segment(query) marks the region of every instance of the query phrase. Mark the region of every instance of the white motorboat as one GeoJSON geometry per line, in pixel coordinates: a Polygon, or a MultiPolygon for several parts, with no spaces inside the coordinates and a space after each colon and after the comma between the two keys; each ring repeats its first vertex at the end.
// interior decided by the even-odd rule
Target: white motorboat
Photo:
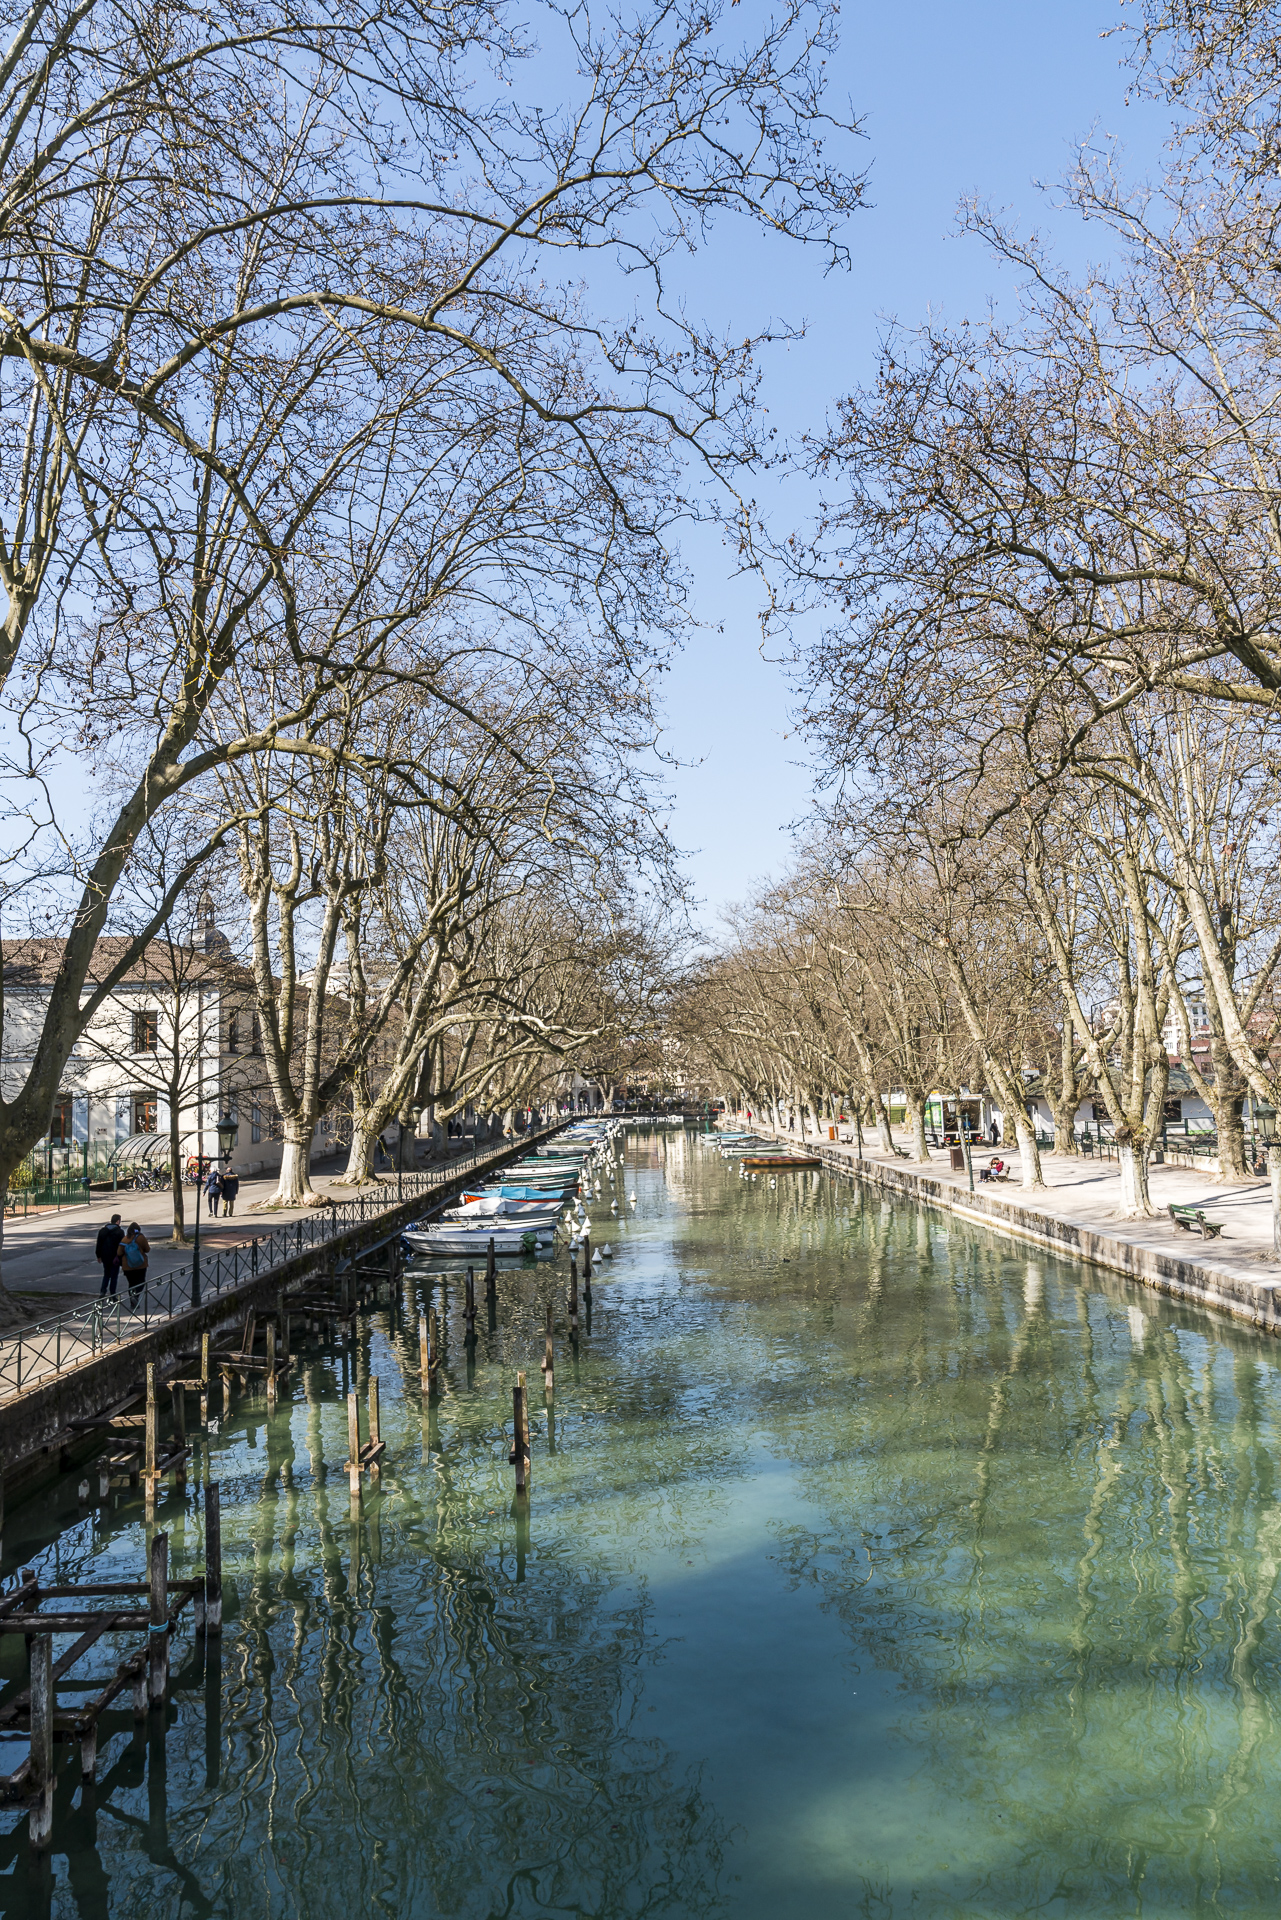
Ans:
{"type": "Polygon", "coordinates": [[[475,1220],[501,1218],[537,1225],[547,1221],[555,1223],[563,1209],[563,1202],[558,1198],[546,1203],[525,1202],[498,1197],[483,1196],[473,1200],[465,1200],[457,1207],[445,1210],[443,1218],[457,1220],[475,1220]]]}
{"type": "Polygon", "coordinates": [[[523,1253],[554,1245],[555,1233],[551,1226],[523,1227],[518,1224],[484,1224],[476,1228],[452,1222],[407,1230],[402,1236],[403,1243],[415,1254],[432,1254],[444,1252],[472,1254],[479,1262],[485,1259],[491,1240],[496,1254],[523,1253]]]}

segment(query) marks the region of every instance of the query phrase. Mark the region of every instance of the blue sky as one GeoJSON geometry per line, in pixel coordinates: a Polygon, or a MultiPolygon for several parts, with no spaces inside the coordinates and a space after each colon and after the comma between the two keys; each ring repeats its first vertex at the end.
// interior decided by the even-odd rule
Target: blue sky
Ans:
{"type": "MultiPolygon", "coordinates": [[[[932,308],[952,320],[978,314],[1014,285],[976,241],[952,238],[957,201],[971,190],[1059,237],[1067,257],[1083,257],[1085,242],[1074,226],[1047,223],[1045,191],[1065,170],[1074,141],[1095,129],[1121,139],[1136,175],[1156,173],[1169,116],[1150,102],[1128,103],[1122,37],[1099,38],[1118,18],[1117,0],[920,0],[896,7],[846,0],[834,92],[864,118],[872,206],[849,224],[853,271],[824,278],[820,261],[725,226],[701,261],[701,290],[714,289],[714,317],[750,330],[773,312],[809,324],[804,344],[769,357],[765,393],[773,424],[790,433],[821,420],[832,398],[873,374],[879,334],[890,316],[913,325],[932,308]]],[[[723,904],[748,896],[755,882],[787,861],[789,825],[805,812],[812,786],[797,736],[788,737],[790,694],[785,674],[760,656],[756,588],[732,579],[728,550],[710,536],[683,543],[695,583],[694,613],[713,630],[695,631],[666,679],[667,749],[686,764],[672,777],[674,839],[686,850],[705,925],[714,928],[723,904]]],[[[758,493],[781,523],[804,516],[807,494],[796,486],[780,496],[758,493]]]]}

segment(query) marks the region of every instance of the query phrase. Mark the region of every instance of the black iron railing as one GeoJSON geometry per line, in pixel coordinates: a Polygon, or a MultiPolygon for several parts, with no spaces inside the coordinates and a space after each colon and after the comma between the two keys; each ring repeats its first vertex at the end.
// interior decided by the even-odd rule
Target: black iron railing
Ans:
{"type": "MultiPolygon", "coordinates": [[[[339,1240],[399,1206],[456,1183],[459,1176],[511,1154],[511,1143],[459,1158],[442,1168],[403,1174],[392,1182],[266,1231],[232,1247],[220,1247],[200,1256],[198,1280],[194,1262],[186,1263],[136,1289],[129,1289],[126,1269],[121,1270],[118,1295],[105,1296],[22,1329],[0,1341],[0,1399],[6,1399],[89,1359],[208,1299],[230,1293],[318,1247],[339,1240]]],[[[521,1137],[523,1146],[559,1129],[561,1122],[521,1137]]]]}

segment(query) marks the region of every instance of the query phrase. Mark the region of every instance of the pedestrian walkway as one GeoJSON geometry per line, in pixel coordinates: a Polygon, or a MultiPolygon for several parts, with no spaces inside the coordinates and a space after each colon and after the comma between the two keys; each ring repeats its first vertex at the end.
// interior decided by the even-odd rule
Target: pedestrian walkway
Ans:
{"type": "MultiPolygon", "coordinates": [[[[146,1284],[133,1294],[123,1274],[116,1295],[102,1299],[99,1285],[67,1295],[47,1289],[16,1295],[20,1306],[44,1309],[0,1337],[0,1403],[9,1401],[155,1329],[198,1305],[239,1297],[241,1287],[287,1269],[293,1261],[377,1223],[395,1233],[421,1207],[431,1207],[474,1167],[479,1172],[525,1150],[524,1144],[503,1139],[475,1154],[462,1154],[429,1167],[348,1188],[313,1168],[313,1185],[333,1204],[256,1213],[202,1224],[198,1283],[192,1247],[167,1245],[150,1261],[146,1284]]],[[[103,1207],[86,1209],[74,1229],[64,1220],[58,1246],[31,1247],[17,1259],[42,1260],[46,1272],[83,1254],[91,1261],[97,1230],[112,1209],[109,1199],[103,1207]]],[[[544,1128],[524,1137],[531,1144],[547,1134],[544,1128]]],[[[275,1183],[260,1182],[269,1198],[275,1183]]],[[[132,1216],[121,1209],[126,1228],[132,1216]]]]}
{"type": "MultiPolygon", "coordinates": [[[[98,1230],[118,1211],[126,1228],[136,1220],[150,1242],[149,1279],[153,1281],[191,1263],[196,1192],[189,1184],[185,1189],[187,1245],[172,1243],[173,1205],[169,1191],[95,1193],[88,1206],[6,1220],[3,1232],[3,1256],[0,1273],[5,1285],[35,1317],[75,1306],[100,1289],[101,1271],[93,1255],[98,1230]]],[[[251,1212],[255,1203],[271,1199],[278,1178],[273,1174],[241,1180],[233,1219],[212,1218],[202,1210],[199,1235],[202,1255],[240,1245],[281,1225],[313,1214],[314,1207],[251,1212]]],[[[361,1188],[337,1184],[346,1166],[346,1154],[313,1163],[311,1178],[317,1191],[338,1201],[379,1193],[387,1206],[395,1203],[397,1184],[395,1173],[382,1174],[361,1188]]]]}

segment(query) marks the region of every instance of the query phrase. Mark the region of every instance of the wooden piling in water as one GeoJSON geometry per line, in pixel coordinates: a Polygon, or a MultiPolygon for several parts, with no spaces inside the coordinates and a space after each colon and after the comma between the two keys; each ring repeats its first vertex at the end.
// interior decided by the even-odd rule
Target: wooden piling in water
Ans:
{"type": "Polygon", "coordinates": [[[368,1401],[369,1442],[372,1448],[381,1448],[380,1421],[380,1403],[379,1380],[377,1374],[371,1374],[369,1382],[368,1401]]]}
{"type": "Polygon", "coordinates": [[[546,1394],[550,1397],[554,1389],[554,1364],[553,1319],[552,1308],[550,1302],[546,1305],[545,1328],[545,1353],[542,1365],[546,1394]]]}
{"type": "Polygon", "coordinates": [[[205,1556],[206,1560],[204,1606],[202,1625],[206,1636],[219,1636],[221,1632],[222,1610],[222,1568],[220,1518],[220,1487],[218,1482],[207,1482],[205,1489],[204,1503],[205,1517],[205,1556]]]}
{"type": "Polygon", "coordinates": [[[358,1400],[356,1391],[353,1387],[348,1395],[349,1459],[348,1465],[350,1490],[354,1493],[358,1493],[360,1488],[360,1453],[358,1400]]]}
{"type": "Polygon", "coordinates": [[[145,1438],[144,1451],[145,1500],[148,1508],[154,1507],[158,1478],[158,1415],[156,1389],[156,1362],[148,1362],[146,1366],[146,1392],[144,1434],[145,1438]]]}
{"type": "Polygon", "coordinates": [[[290,1317],[286,1302],[286,1290],[281,1288],[278,1294],[278,1307],[280,1326],[280,1347],[282,1363],[287,1363],[290,1356],[290,1317]]]}
{"type": "Polygon", "coordinates": [[[577,1262],[571,1255],[570,1268],[569,1322],[571,1338],[576,1337],[578,1330],[579,1306],[577,1262]]]}
{"type": "Polygon", "coordinates": [[[472,1267],[466,1269],[465,1290],[465,1314],[466,1336],[468,1340],[475,1340],[476,1305],[474,1271],[472,1267]]]}
{"type": "Polygon", "coordinates": [[[269,1402],[274,1402],[277,1396],[276,1373],[276,1327],[274,1322],[269,1320],[266,1327],[267,1367],[267,1393],[269,1402]]]}
{"type": "Polygon", "coordinates": [[[149,1681],[148,1690],[149,1703],[153,1708],[163,1706],[167,1694],[169,1677],[169,1655],[168,1534],[159,1532],[153,1539],[151,1547],[149,1588],[150,1608],[150,1624],[148,1658],[149,1681]]]}
{"type": "Polygon", "coordinates": [[[419,1313],[419,1357],[421,1390],[425,1395],[430,1393],[430,1348],[427,1317],[425,1313],[419,1313]]]}
{"type": "Polygon", "coordinates": [[[486,1294],[492,1298],[496,1292],[496,1276],[495,1243],[492,1235],[488,1240],[486,1274],[486,1294]]]}
{"type": "Polygon", "coordinates": [[[428,1313],[428,1369],[429,1391],[433,1396],[439,1392],[440,1346],[437,1318],[434,1306],[430,1307],[428,1313]]]}
{"type": "Polygon", "coordinates": [[[53,1636],[48,1633],[33,1635],[30,1646],[30,1755],[28,1775],[29,1790],[33,1796],[29,1814],[29,1838],[32,1848],[42,1851],[48,1846],[52,1829],[53,1791],[53,1746],[56,1691],[53,1676],[53,1636]]]}
{"type": "Polygon", "coordinates": [[[516,1493],[519,1497],[528,1491],[529,1457],[526,1437],[527,1431],[525,1374],[519,1372],[513,1391],[513,1446],[510,1459],[515,1468],[516,1493]]]}

